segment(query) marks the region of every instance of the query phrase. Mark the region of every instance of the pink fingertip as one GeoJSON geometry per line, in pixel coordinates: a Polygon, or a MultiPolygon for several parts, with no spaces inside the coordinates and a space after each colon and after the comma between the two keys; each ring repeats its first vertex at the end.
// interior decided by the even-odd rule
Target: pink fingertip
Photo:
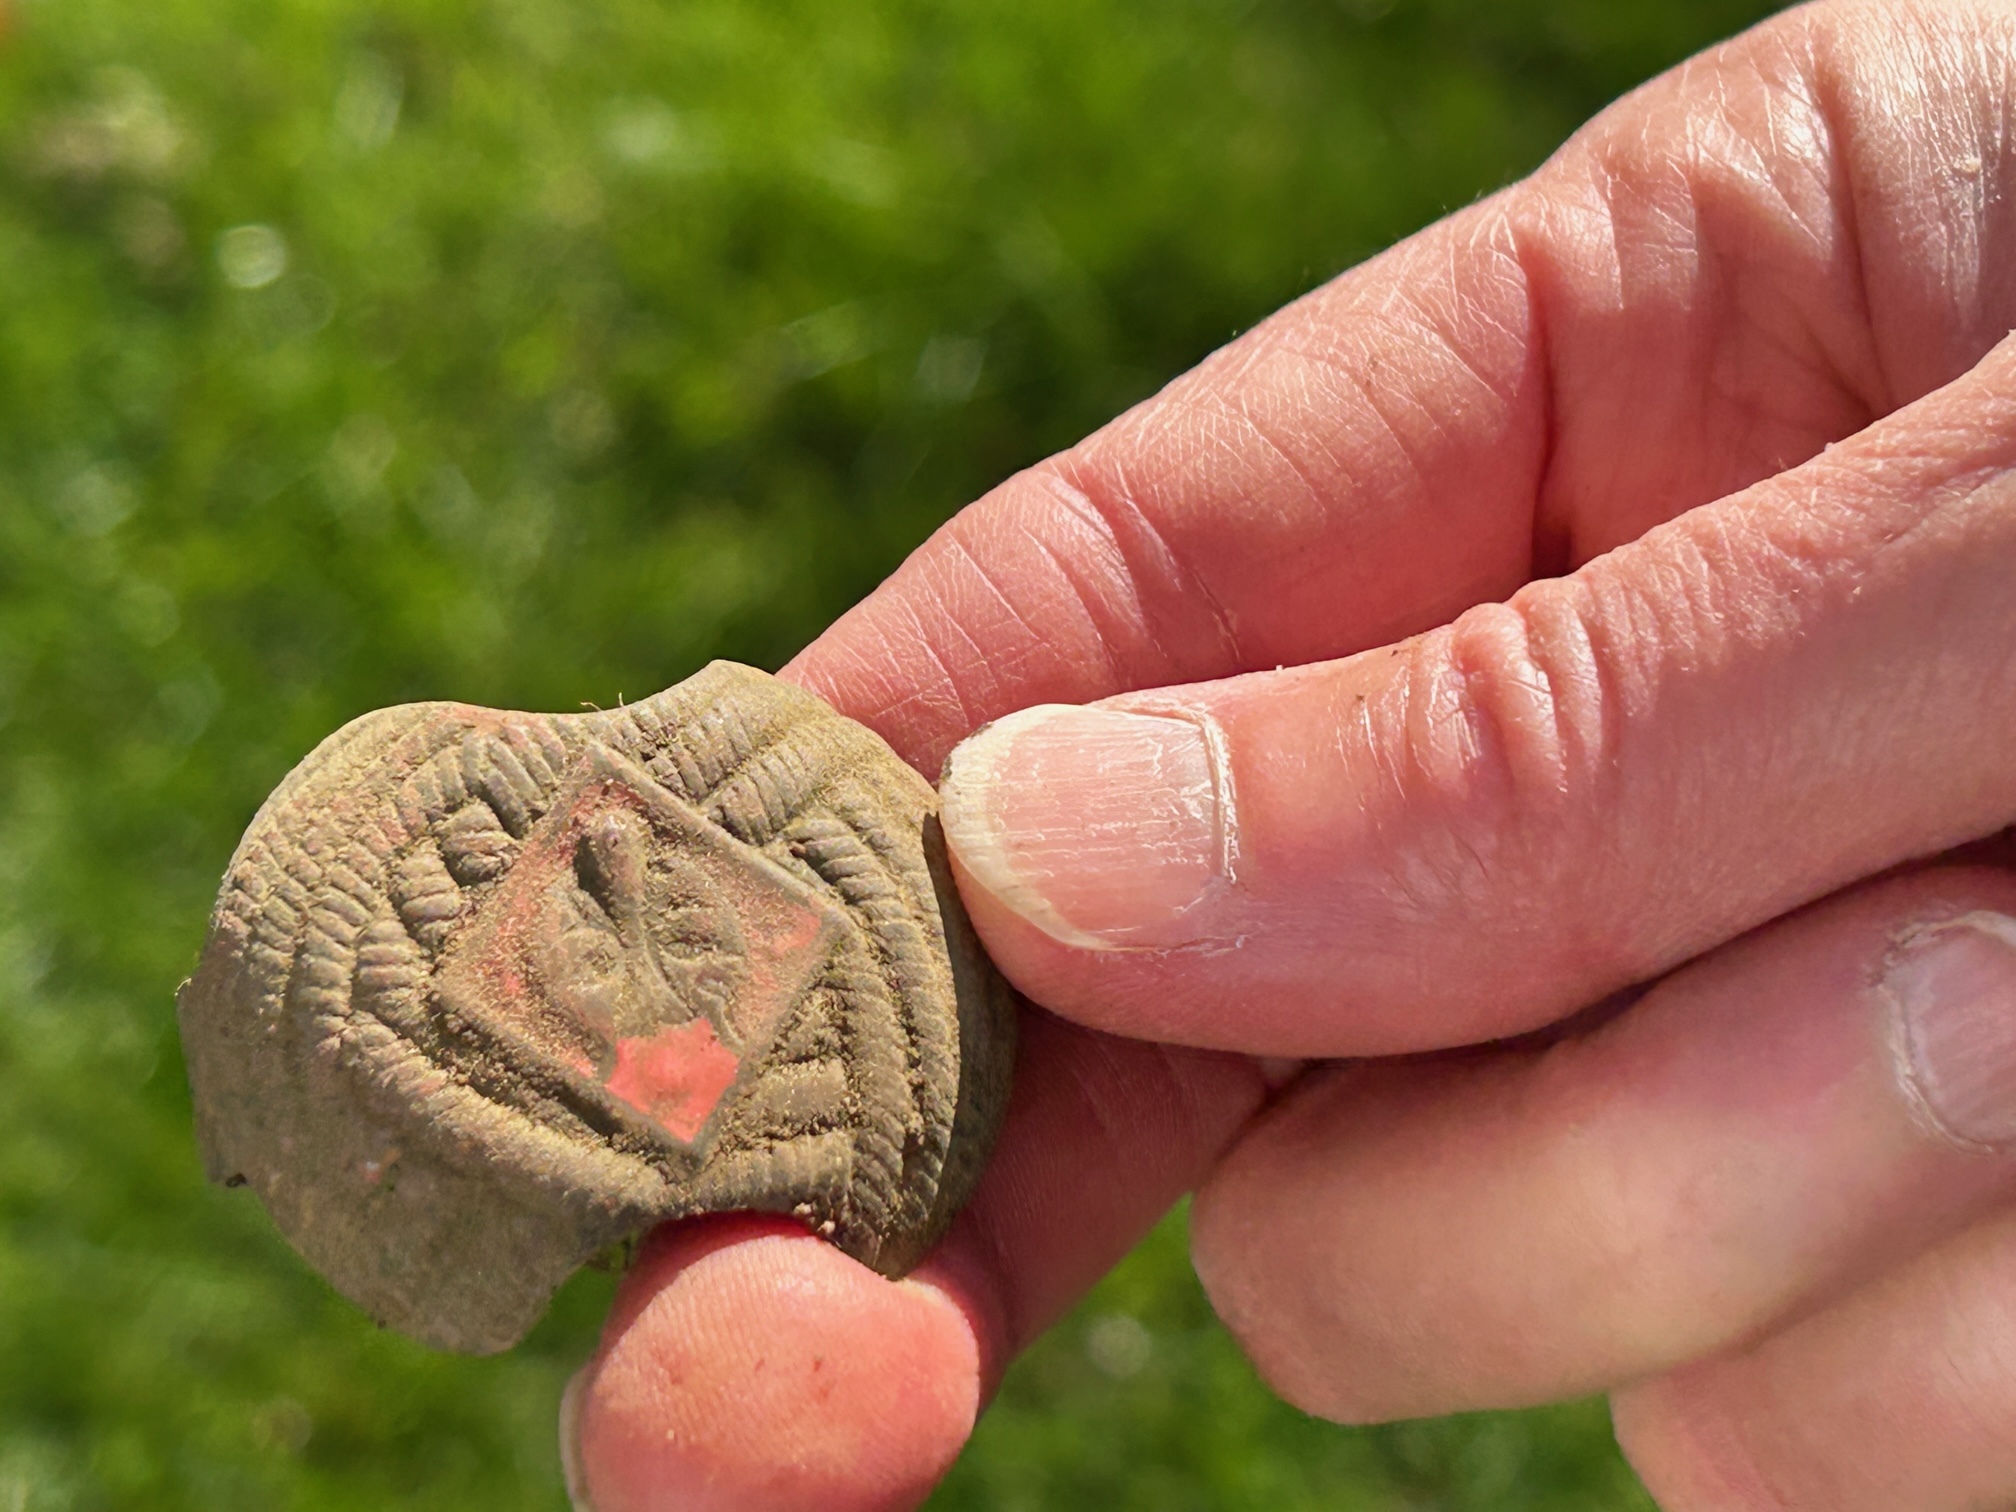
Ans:
{"type": "Polygon", "coordinates": [[[889,1282],[825,1243],[777,1220],[740,1217],[676,1226],[650,1242],[619,1295],[598,1356],[570,1389],[561,1427],[571,1498],[594,1512],[796,1512],[879,1512],[918,1505],[950,1465],[972,1429],[982,1396],[982,1355],[973,1324],[953,1295],[926,1280],[889,1282]]]}

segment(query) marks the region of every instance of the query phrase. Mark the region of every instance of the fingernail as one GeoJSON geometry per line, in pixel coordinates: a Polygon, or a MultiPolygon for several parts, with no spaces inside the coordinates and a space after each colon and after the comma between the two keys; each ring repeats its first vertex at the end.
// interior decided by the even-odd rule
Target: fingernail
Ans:
{"type": "Polygon", "coordinates": [[[951,752],[942,781],[942,821],[948,845],[972,879],[1021,917],[1065,944],[1092,949],[1174,946],[1197,939],[1196,907],[1231,880],[1234,861],[1234,807],[1222,736],[1208,718],[1041,704],[1006,717],[982,729],[951,752]]]}
{"type": "Polygon", "coordinates": [[[559,1445],[565,1491],[574,1512],[596,1512],[588,1492],[580,1454],[580,1421],[583,1399],[592,1377],[592,1364],[576,1372],[564,1387],[559,1410],[559,1445]]]}
{"type": "Polygon", "coordinates": [[[1900,939],[1886,965],[1883,984],[1897,1018],[1900,1070],[1909,1096],[1923,1116],[1948,1137],[1972,1145],[1999,1145],[2016,1139],[2016,919],[1996,913],[1979,912],[1917,928],[1900,939]]]}

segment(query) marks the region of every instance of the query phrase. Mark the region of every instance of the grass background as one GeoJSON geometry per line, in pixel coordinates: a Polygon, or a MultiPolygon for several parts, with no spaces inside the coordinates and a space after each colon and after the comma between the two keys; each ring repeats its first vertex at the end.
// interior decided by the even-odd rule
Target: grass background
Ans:
{"type": "MultiPolygon", "coordinates": [[[[328,729],[370,706],[425,697],[561,710],[651,692],[719,654],[776,666],[965,500],[1140,398],[1276,305],[1531,165],[1614,94],[1768,9],[1754,0],[261,0],[257,0],[23,0],[0,43],[0,1250],[0,1509],[561,1508],[551,1421],[561,1381],[588,1352],[609,1280],[581,1277],[527,1346],[500,1360],[438,1358],[374,1330],[294,1260],[251,1200],[202,1186],[170,1008],[228,850],[263,793],[328,729]]],[[[1596,1405],[1354,1433],[1309,1421],[1269,1399],[1210,1320],[1185,1263],[1179,1215],[1020,1365],[934,1506],[953,1508],[1541,1509],[1643,1507],[1596,1405]]]]}

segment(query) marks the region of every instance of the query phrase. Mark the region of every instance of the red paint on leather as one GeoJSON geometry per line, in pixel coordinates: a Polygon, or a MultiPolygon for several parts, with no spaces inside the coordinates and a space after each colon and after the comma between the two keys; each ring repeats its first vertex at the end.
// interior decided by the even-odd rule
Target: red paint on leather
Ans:
{"type": "Polygon", "coordinates": [[[606,1083],[610,1091],[661,1124],[677,1138],[690,1143],[733,1082],[740,1064],[734,1054],[720,1043],[711,1023],[701,1018],[662,1028],[654,1034],[617,1040],[616,1063],[606,1083]]]}

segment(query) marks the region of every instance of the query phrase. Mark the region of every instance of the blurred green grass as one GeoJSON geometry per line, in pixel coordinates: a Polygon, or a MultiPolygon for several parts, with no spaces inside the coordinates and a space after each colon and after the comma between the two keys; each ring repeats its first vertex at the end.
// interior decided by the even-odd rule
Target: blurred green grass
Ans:
{"type": "MultiPolygon", "coordinates": [[[[551,1419],[562,1379],[589,1349],[608,1278],[577,1280],[529,1344],[502,1360],[439,1358],[371,1329],[277,1242],[254,1203],[201,1185],[170,1011],[228,849],[263,793],[322,733],[367,707],[426,696],[559,710],[650,692],[720,654],[774,667],[863,592],[962,501],[1111,416],[1289,297],[1530,166],[1615,93],[1770,8],[1747,0],[824,0],[823,4],[545,0],[27,0],[0,49],[0,1509],[559,1508],[551,1419]]],[[[1210,1319],[1185,1264],[1179,1215],[1019,1366],[935,1505],[950,1508],[1560,1509],[1643,1507],[1595,1405],[1354,1433],[1309,1421],[1268,1398],[1210,1319]]]]}

